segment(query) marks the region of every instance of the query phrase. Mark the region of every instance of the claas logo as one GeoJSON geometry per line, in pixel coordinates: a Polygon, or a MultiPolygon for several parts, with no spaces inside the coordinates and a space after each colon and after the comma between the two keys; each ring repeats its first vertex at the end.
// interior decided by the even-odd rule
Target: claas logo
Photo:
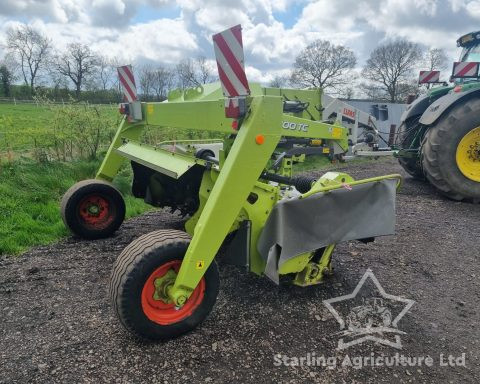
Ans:
{"type": "Polygon", "coordinates": [[[343,112],[344,116],[347,116],[352,118],[353,120],[355,117],[355,111],[351,111],[353,110],[347,108],[343,108],[343,112]]]}
{"type": "Polygon", "coordinates": [[[343,115],[349,117],[353,119],[355,119],[355,111],[351,110],[347,108],[344,108],[343,111],[343,115]]]}

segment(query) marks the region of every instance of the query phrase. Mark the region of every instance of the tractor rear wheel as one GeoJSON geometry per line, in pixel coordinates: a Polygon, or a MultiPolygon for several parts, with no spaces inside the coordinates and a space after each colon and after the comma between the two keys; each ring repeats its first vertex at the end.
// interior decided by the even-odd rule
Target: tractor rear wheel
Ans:
{"type": "Polygon", "coordinates": [[[473,202],[480,202],[480,99],[472,99],[454,107],[448,114],[440,119],[435,126],[431,127],[426,134],[422,150],[422,163],[427,179],[446,196],[457,201],[465,200],[473,202]]]}
{"type": "Polygon", "coordinates": [[[219,276],[216,262],[212,262],[194,291],[182,307],[177,307],[168,297],[167,288],[174,283],[190,241],[190,237],[187,233],[176,230],[158,230],[142,236],[130,243],[122,252],[114,264],[110,281],[110,295],[114,309],[122,325],[135,336],[141,339],[158,340],[165,340],[174,338],[195,328],[207,317],[214,305],[219,291],[219,276]]]}
{"type": "MultiPolygon", "coordinates": [[[[404,149],[408,149],[412,143],[419,128],[419,117],[417,117],[403,122],[399,127],[398,130],[396,143],[398,147],[404,149]]],[[[398,159],[399,163],[404,169],[407,173],[411,175],[414,179],[424,180],[425,178],[421,162],[419,157],[412,158],[400,157],[398,159]]]]}

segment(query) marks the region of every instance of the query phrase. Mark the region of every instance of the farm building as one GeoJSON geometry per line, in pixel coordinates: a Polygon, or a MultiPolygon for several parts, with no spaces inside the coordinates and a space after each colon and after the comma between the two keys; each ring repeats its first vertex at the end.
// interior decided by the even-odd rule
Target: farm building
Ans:
{"type": "MultiPolygon", "coordinates": [[[[375,117],[377,121],[376,124],[378,129],[381,133],[382,138],[388,143],[389,135],[392,126],[399,127],[401,117],[408,104],[389,103],[384,101],[376,101],[356,99],[343,100],[355,108],[370,114],[375,117]]],[[[386,147],[387,143],[380,141],[380,147],[386,147]]]]}

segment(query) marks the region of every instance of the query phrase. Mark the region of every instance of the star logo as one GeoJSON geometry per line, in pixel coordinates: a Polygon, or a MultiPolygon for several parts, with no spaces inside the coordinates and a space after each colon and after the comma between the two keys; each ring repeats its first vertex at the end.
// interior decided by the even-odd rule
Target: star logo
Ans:
{"type": "Polygon", "coordinates": [[[369,340],[398,349],[402,348],[400,335],[406,333],[398,329],[398,323],[413,305],[416,301],[398,296],[387,294],[373,273],[371,269],[368,269],[352,293],[323,301],[324,304],[333,315],[340,325],[340,336],[337,349],[342,350],[354,345],[357,345],[369,340]],[[370,279],[373,284],[373,287],[376,292],[374,296],[362,296],[365,290],[364,284],[370,279]],[[335,309],[333,306],[338,307],[343,304],[343,310],[339,308],[335,309]],[[361,299],[361,305],[354,305],[360,301],[361,299]],[[388,337],[393,334],[393,339],[388,337]]]}

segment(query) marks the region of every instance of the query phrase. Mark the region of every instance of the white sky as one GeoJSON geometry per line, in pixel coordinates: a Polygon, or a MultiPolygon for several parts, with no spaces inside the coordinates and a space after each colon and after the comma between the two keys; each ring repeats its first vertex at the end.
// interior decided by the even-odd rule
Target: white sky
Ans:
{"type": "Polygon", "coordinates": [[[373,48],[387,39],[401,37],[433,47],[445,48],[453,60],[458,53],[455,43],[457,38],[465,33],[480,29],[480,1],[473,0],[291,0],[68,0],[0,0],[0,43],[4,42],[5,30],[19,23],[29,23],[48,35],[59,49],[74,41],[89,44],[91,48],[105,55],[118,58],[123,62],[141,63],[148,61],[169,65],[174,64],[183,58],[204,55],[213,60],[211,35],[238,23],[242,23],[249,80],[268,82],[273,75],[287,73],[299,51],[312,41],[321,38],[349,46],[357,55],[361,66],[373,48]]]}

